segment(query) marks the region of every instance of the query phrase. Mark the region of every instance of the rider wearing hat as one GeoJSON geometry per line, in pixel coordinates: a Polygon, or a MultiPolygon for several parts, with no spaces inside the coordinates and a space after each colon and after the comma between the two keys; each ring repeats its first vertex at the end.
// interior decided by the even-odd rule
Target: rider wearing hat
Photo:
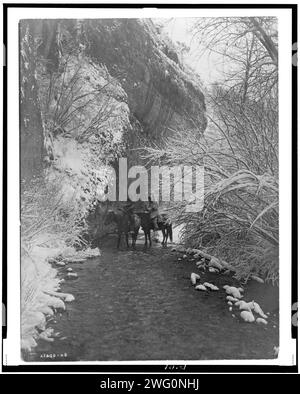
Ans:
{"type": "Polygon", "coordinates": [[[146,209],[149,213],[150,211],[150,218],[153,224],[154,230],[154,231],[158,231],[159,230],[158,225],[158,219],[159,213],[158,206],[157,202],[153,201],[152,200],[150,195],[148,198],[148,201],[146,209]]]}

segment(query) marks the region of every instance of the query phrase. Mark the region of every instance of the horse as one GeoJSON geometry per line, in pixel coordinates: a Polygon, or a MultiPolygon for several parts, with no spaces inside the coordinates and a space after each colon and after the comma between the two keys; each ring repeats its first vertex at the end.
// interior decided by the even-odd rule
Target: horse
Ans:
{"type": "Polygon", "coordinates": [[[141,220],[138,215],[134,214],[130,214],[122,210],[118,210],[117,212],[113,211],[109,211],[106,216],[104,223],[107,225],[112,223],[116,223],[118,231],[118,237],[117,248],[119,249],[121,241],[122,234],[125,233],[126,244],[128,248],[129,246],[128,237],[128,233],[131,232],[132,234],[132,248],[135,249],[136,242],[138,234],[141,224],[141,220]]]}
{"type": "MultiPolygon", "coordinates": [[[[141,226],[144,232],[145,238],[145,242],[144,247],[147,248],[148,244],[148,239],[150,248],[152,246],[151,235],[151,230],[154,230],[154,226],[152,218],[151,220],[150,212],[146,211],[142,211],[144,212],[139,212],[137,213],[141,220],[141,226]]],[[[172,224],[171,220],[167,217],[168,216],[164,214],[158,216],[157,224],[160,231],[161,229],[163,236],[162,246],[167,246],[167,241],[169,237],[171,242],[172,242],[172,224]]]]}
{"type": "Polygon", "coordinates": [[[168,218],[166,214],[162,214],[162,215],[158,217],[158,227],[162,232],[163,235],[162,246],[167,246],[167,245],[168,237],[172,243],[173,240],[172,235],[173,237],[172,228],[172,223],[170,219],[171,218],[168,218]]]}
{"type": "Polygon", "coordinates": [[[151,235],[151,228],[153,231],[154,227],[153,223],[150,217],[150,213],[146,211],[142,211],[144,212],[139,212],[137,213],[140,218],[141,222],[141,227],[144,232],[145,238],[145,240],[144,247],[147,248],[148,244],[147,240],[148,242],[149,239],[149,244],[150,248],[152,246],[151,235]]]}

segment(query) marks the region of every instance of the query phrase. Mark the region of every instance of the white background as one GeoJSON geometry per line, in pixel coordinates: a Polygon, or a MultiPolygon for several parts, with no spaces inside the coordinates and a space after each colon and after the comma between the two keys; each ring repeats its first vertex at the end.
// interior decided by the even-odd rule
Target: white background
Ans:
{"type": "MultiPolygon", "coordinates": [[[[51,9],[9,8],[8,13],[8,113],[8,153],[7,157],[8,171],[8,183],[7,187],[8,195],[8,226],[7,230],[8,250],[7,261],[8,271],[8,337],[4,344],[3,354],[4,364],[11,365],[30,364],[23,362],[20,356],[20,268],[19,209],[19,127],[18,32],[18,25],[19,19],[50,18],[140,18],[149,17],[153,18],[223,16],[274,16],[278,17],[279,37],[279,68],[280,72],[279,85],[279,127],[280,131],[279,150],[280,174],[280,349],[279,358],[274,360],[200,361],[190,361],[178,360],[178,364],[260,364],[291,365],[295,363],[295,341],[291,341],[291,307],[290,303],[291,293],[291,191],[291,47],[291,11],[282,9],[240,9],[228,9],[220,10],[216,8],[210,9],[189,10],[153,9],[149,10],[115,9],[51,9]]],[[[112,364],[109,362],[78,363],[80,364],[112,364]]],[[[168,363],[161,361],[154,362],[144,361],[140,364],[168,363]]],[[[116,364],[137,364],[133,362],[116,362],[116,364]]],[[[75,362],[62,362],[58,364],[75,364],[75,362]]],[[[172,359],[171,364],[176,364],[172,359]]]]}

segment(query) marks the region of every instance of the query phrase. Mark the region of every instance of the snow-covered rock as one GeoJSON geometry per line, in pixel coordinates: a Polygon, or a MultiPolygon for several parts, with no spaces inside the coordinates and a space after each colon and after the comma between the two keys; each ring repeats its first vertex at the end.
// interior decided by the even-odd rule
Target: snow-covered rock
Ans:
{"type": "Polygon", "coordinates": [[[27,336],[27,337],[22,338],[21,343],[21,348],[24,350],[30,351],[33,348],[37,346],[37,343],[35,339],[31,336],[27,336]]]}
{"type": "Polygon", "coordinates": [[[255,319],[251,311],[247,311],[243,310],[240,314],[241,318],[246,322],[247,322],[251,323],[255,321],[255,319]]]}
{"type": "Polygon", "coordinates": [[[237,302],[239,300],[237,298],[230,296],[226,296],[226,299],[229,301],[233,302],[237,302]]]}
{"type": "Polygon", "coordinates": [[[53,339],[55,338],[51,337],[53,333],[53,329],[51,328],[47,328],[47,329],[39,334],[39,338],[44,340],[48,342],[52,342],[55,340],[53,339]]]}
{"type": "Polygon", "coordinates": [[[65,305],[63,301],[61,301],[63,300],[54,296],[50,296],[52,297],[49,297],[49,301],[48,305],[49,305],[55,309],[60,309],[65,310],[65,305]]]}
{"type": "Polygon", "coordinates": [[[200,285],[195,286],[195,289],[201,291],[207,291],[207,288],[202,284],[198,284],[200,285]]]}
{"type": "Polygon", "coordinates": [[[55,264],[58,266],[64,266],[67,264],[65,262],[61,261],[55,261],[55,264]]]}
{"type": "Polygon", "coordinates": [[[216,286],[210,283],[206,282],[203,284],[203,285],[208,288],[212,290],[212,291],[216,291],[220,289],[216,286]]]}
{"type": "Polygon", "coordinates": [[[53,309],[48,306],[43,306],[40,310],[41,312],[47,316],[51,316],[54,315],[53,309]]]}
{"type": "Polygon", "coordinates": [[[74,300],[75,298],[72,294],[60,292],[49,291],[45,291],[46,294],[55,297],[57,297],[62,300],[66,302],[70,302],[74,300]]]}
{"type": "Polygon", "coordinates": [[[76,278],[78,277],[78,274],[73,272],[69,272],[68,271],[67,276],[69,279],[76,278]]]}
{"type": "Polygon", "coordinates": [[[240,310],[245,310],[251,312],[253,308],[254,310],[254,304],[252,300],[252,302],[248,302],[248,303],[244,301],[239,301],[235,303],[235,306],[238,306],[240,310]]]}
{"type": "Polygon", "coordinates": [[[75,297],[71,294],[66,294],[65,298],[64,299],[65,302],[71,302],[75,300],[75,297]]]}
{"type": "Polygon", "coordinates": [[[195,273],[191,273],[191,278],[190,276],[191,282],[194,286],[195,285],[198,279],[199,280],[200,280],[200,276],[199,275],[195,273]]]}
{"type": "Polygon", "coordinates": [[[222,270],[223,268],[222,264],[220,262],[217,258],[213,257],[211,257],[211,260],[209,262],[209,267],[217,268],[218,270],[222,270]]]}
{"type": "Polygon", "coordinates": [[[240,293],[239,289],[233,286],[226,285],[222,287],[224,288],[222,289],[225,289],[226,293],[234,297],[235,298],[239,299],[243,297],[240,293]]]}
{"type": "Polygon", "coordinates": [[[251,275],[250,278],[253,280],[257,281],[258,283],[262,283],[263,285],[264,281],[262,278],[261,278],[255,275],[251,275]]]}
{"type": "Polygon", "coordinates": [[[259,304],[253,301],[253,309],[255,313],[259,314],[262,318],[267,319],[268,317],[263,311],[259,305],[259,304]]]}
{"type": "Polygon", "coordinates": [[[262,324],[266,325],[269,323],[263,318],[257,318],[256,321],[258,324],[262,324]]]}
{"type": "Polygon", "coordinates": [[[30,325],[33,327],[37,327],[42,330],[45,328],[46,320],[45,316],[42,312],[36,311],[31,311],[26,314],[26,320],[24,325],[28,326],[30,325]]]}

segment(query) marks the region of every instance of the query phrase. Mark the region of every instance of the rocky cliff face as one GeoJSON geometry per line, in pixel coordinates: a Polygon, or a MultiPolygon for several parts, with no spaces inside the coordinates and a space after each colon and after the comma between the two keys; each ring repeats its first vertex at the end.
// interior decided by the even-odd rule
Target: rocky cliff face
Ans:
{"type": "Polygon", "coordinates": [[[81,50],[96,63],[104,65],[112,76],[118,79],[127,94],[132,121],[137,120],[142,126],[144,133],[154,139],[158,139],[173,132],[186,128],[203,131],[206,127],[205,106],[204,96],[199,87],[199,81],[180,64],[176,51],[161,36],[157,27],[148,19],[101,19],[97,20],[46,20],[35,23],[35,37],[40,37],[41,43],[39,50],[42,56],[49,61],[48,66],[50,71],[59,67],[59,56],[71,47],[74,52],[81,50]]]}
{"type": "Polygon", "coordinates": [[[45,131],[42,124],[39,105],[36,95],[35,83],[34,58],[42,59],[50,78],[52,74],[62,72],[61,59],[67,57],[69,52],[74,56],[82,55],[100,67],[104,66],[112,77],[116,79],[126,94],[125,101],[129,108],[130,128],[126,130],[126,143],[129,149],[153,142],[158,143],[166,136],[185,129],[194,129],[196,133],[203,132],[206,127],[205,104],[204,97],[199,86],[199,81],[180,64],[176,51],[160,34],[158,29],[150,20],[124,19],[100,19],[98,20],[51,20],[25,21],[20,24],[22,32],[21,39],[22,43],[21,63],[22,73],[27,81],[21,83],[22,96],[21,109],[21,133],[22,173],[29,176],[45,163],[43,157],[49,149],[49,141],[45,141],[45,131]],[[31,39],[31,47],[36,53],[30,54],[28,44],[31,39]],[[43,139],[46,146],[46,151],[42,146],[43,139]]]}
{"type": "Polygon", "coordinates": [[[202,132],[206,126],[204,97],[193,77],[184,71],[179,62],[176,52],[163,41],[153,23],[149,20],[123,19],[100,20],[93,20],[82,23],[85,31],[85,43],[87,51],[94,60],[107,66],[112,75],[118,75],[121,83],[128,96],[129,106],[133,117],[137,119],[143,127],[145,133],[153,139],[159,139],[163,136],[185,128],[196,128],[202,132]]]}

